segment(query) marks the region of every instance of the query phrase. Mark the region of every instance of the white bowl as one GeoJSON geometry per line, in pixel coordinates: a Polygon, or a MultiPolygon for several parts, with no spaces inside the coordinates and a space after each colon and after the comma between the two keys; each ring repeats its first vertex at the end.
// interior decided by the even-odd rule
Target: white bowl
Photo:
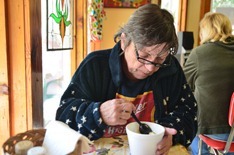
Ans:
{"type": "Polygon", "coordinates": [[[139,131],[139,124],[136,122],[129,123],[126,127],[126,130],[129,144],[130,150],[131,155],[155,155],[156,150],[158,142],[159,142],[162,140],[165,130],[166,129],[162,126],[158,124],[151,122],[143,122],[142,120],[142,123],[145,123],[150,126],[150,127],[155,134],[141,134],[139,131]]]}

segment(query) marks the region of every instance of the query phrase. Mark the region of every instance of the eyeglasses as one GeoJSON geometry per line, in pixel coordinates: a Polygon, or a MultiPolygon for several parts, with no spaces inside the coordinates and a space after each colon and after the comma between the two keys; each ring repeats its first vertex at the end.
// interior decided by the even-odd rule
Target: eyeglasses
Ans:
{"type": "Polygon", "coordinates": [[[137,49],[136,45],[133,46],[135,46],[135,50],[137,58],[138,61],[144,64],[153,65],[156,67],[160,67],[163,68],[171,65],[171,56],[170,52],[169,55],[164,59],[166,60],[168,57],[168,63],[164,63],[166,62],[165,60],[163,64],[162,62],[162,64],[153,62],[148,60],[144,58],[141,58],[139,55],[139,53],[137,49]]]}

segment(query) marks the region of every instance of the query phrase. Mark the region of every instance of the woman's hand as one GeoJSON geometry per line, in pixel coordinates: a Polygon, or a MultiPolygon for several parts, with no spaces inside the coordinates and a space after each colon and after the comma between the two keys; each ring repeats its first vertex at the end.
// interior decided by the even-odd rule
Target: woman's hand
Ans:
{"type": "Polygon", "coordinates": [[[103,120],[107,125],[112,126],[119,125],[123,125],[127,123],[127,121],[131,116],[132,111],[136,109],[135,108],[133,104],[129,101],[122,99],[111,99],[113,100],[109,100],[101,104],[100,108],[100,112],[103,120]]]}
{"type": "Polygon", "coordinates": [[[163,138],[157,145],[157,150],[156,154],[159,155],[167,155],[169,151],[169,150],[172,146],[173,145],[172,136],[176,134],[177,132],[178,131],[172,128],[165,128],[165,133],[163,138]]]}

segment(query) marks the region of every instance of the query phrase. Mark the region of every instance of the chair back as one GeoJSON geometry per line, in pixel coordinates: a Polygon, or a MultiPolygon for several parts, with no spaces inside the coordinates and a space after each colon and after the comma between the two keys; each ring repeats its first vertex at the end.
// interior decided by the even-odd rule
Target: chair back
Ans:
{"type": "Polygon", "coordinates": [[[202,141],[211,147],[215,154],[220,154],[217,152],[221,151],[223,155],[224,154],[228,152],[234,152],[234,144],[233,140],[234,134],[234,92],[233,92],[231,97],[230,102],[228,118],[229,126],[230,124],[231,128],[227,141],[222,141],[213,139],[202,134],[199,135],[200,139],[199,144],[199,153],[197,154],[201,155],[202,141]]]}
{"type": "Polygon", "coordinates": [[[229,110],[229,119],[228,117],[229,125],[232,127],[234,124],[234,93],[233,91],[231,98],[229,110]]]}

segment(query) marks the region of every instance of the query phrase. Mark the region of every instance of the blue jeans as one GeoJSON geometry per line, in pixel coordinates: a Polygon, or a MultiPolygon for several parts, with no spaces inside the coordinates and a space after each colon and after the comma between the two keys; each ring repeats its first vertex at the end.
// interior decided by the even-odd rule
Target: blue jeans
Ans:
{"type": "MultiPolygon", "coordinates": [[[[199,141],[200,139],[197,135],[193,140],[190,146],[191,151],[192,155],[198,155],[199,145],[199,141]]],[[[215,134],[211,135],[205,135],[207,136],[214,139],[223,140],[227,140],[228,136],[228,134],[215,134]]],[[[210,155],[208,147],[203,141],[202,143],[202,147],[201,152],[202,150],[201,154],[204,155],[210,155]]],[[[234,155],[234,152],[230,153],[225,154],[227,155],[234,155]]]]}

